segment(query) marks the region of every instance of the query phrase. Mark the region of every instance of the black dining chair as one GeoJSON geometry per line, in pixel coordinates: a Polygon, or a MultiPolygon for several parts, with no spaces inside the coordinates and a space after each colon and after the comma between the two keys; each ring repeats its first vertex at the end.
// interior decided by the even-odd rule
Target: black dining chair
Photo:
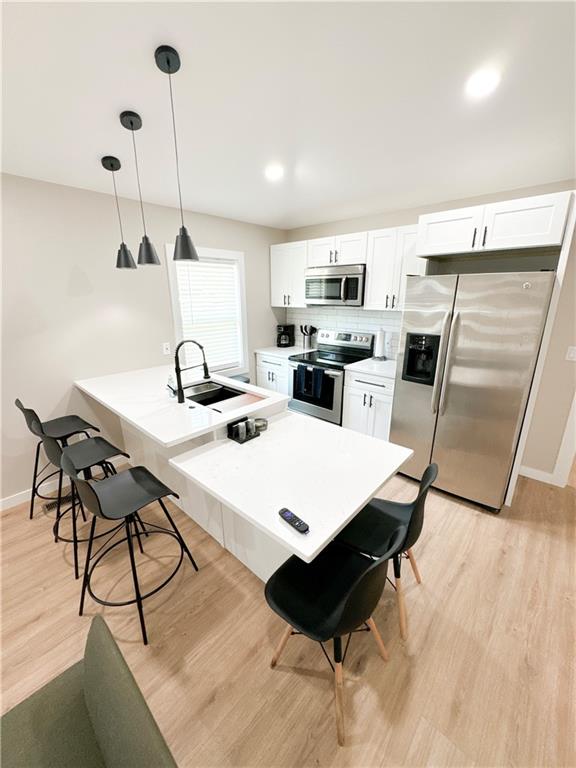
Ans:
{"type": "Polygon", "coordinates": [[[269,579],[265,588],[265,597],[270,607],[288,624],[271,661],[271,666],[275,667],[291,635],[300,634],[320,643],[334,673],[336,719],[338,743],[343,746],[345,739],[343,688],[343,664],[352,634],[358,631],[371,631],[381,656],[387,662],[388,653],[372,616],[382,594],[386,581],[388,560],[406,534],[403,530],[395,533],[389,543],[389,550],[377,559],[369,558],[348,547],[332,542],[309,564],[292,555],[269,579]],[[322,643],[333,640],[333,664],[322,643]],[[342,638],[348,634],[347,646],[342,651],[342,638]]]}
{"type": "Polygon", "coordinates": [[[38,482],[38,477],[49,467],[50,462],[38,472],[40,449],[44,437],[50,437],[59,441],[63,446],[67,445],[69,438],[84,433],[86,437],[90,437],[89,430],[100,432],[99,428],[91,424],[78,415],[67,415],[42,422],[36,412],[32,409],[24,407],[20,399],[16,399],[15,404],[23,414],[28,428],[32,434],[39,438],[36,448],[30,503],[30,519],[33,519],[34,503],[36,497],[49,501],[55,500],[38,492],[38,488],[51,477],[56,475],[58,470],[50,473],[38,482]]]}
{"type": "Polygon", "coordinates": [[[185,553],[196,571],[198,567],[162,499],[170,495],[179,498],[177,494],[165,485],[143,466],[133,467],[97,481],[81,479],[69,455],[69,448],[64,448],[61,459],[62,470],[72,479],[82,503],[93,515],[91,525],[82,584],[79,613],[83,614],[86,591],[99,604],[109,606],[137,605],[143,641],[146,646],[148,642],[143,609],[143,600],[157,593],[171,581],[179,569],[185,553]],[[140,590],[133,544],[133,536],[137,539],[140,551],[143,551],[139,522],[143,527],[143,533],[148,536],[156,534],[168,535],[179,543],[180,557],[174,570],[160,584],[143,595],[140,590]],[[127,544],[135,596],[134,599],[119,601],[104,600],[93,592],[90,581],[94,570],[103,559],[125,540],[127,544]],[[97,518],[124,522],[125,537],[113,542],[114,535],[92,555],[97,518]],[[138,514],[141,509],[156,501],[162,509],[171,529],[140,519],[138,514]]]}
{"type": "Polygon", "coordinates": [[[437,477],[439,467],[433,462],[425,470],[420,483],[418,493],[414,501],[407,503],[400,503],[377,498],[371,500],[336,537],[336,541],[364,554],[378,558],[388,549],[388,542],[396,530],[405,530],[405,535],[393,557],[394,572],[401,638],[407,639],[407,619],[401,575],[401,563],[403,557],[409,558],[417,583],[421,584],[421,577],[412,548],[420,536],[423,526],[426,497],[431,486],[437,477]]]}
{"type": "MultiPolygon", "coordinates": [[[[61,465],[63,450],[60,444],[55,438],[44,437],[42,443],[46,456],[59,473],[58,482],[56,519],[53,530],[55,542],[62,540],[73,544],[73,557],[75,578],[79,579],[78,558],[78,543],[86,540],[78,538],[77,529],[77,501],[78,508],[85,520],[83,508],[76,491],[74,480],[70,479],[70,507],[63,508],[62,486],[63,482],[63,471],[61,465]],[[60,524],[63,517],[69,513],[71,518],[72,535],[71,539],[61,536],[60,531],[60,524]]],[[[76,473],[83,473],[86,479],[91,479],[94,468],[99,468],[106,477],[117,473],[110,459],[121,456],[129,459],[129,454],[122,451],[101,437],[91,437],[70,444],[66,449],[68,456],[74,466],[76,473]]]]}

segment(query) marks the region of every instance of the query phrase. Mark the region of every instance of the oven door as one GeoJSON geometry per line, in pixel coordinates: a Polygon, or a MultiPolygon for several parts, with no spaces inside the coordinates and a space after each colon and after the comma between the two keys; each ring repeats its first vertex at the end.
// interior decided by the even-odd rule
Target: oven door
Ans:
{"type": "Polygon", "coordinates": [[[326,368],[291,362],[290,367],[289,392],[291,399],[289,403],[289,408],[336,424],[341,424],[343,395],[343,372],[326,368]]]}
{"type": "Polygon", "coordinates": [[[311,268],[306,271],[305,280],[305,300],[307,305],[329,305],[362,306],[364,294],[365,270],[365,265],[348,265],[339,267],[311,268]]]}

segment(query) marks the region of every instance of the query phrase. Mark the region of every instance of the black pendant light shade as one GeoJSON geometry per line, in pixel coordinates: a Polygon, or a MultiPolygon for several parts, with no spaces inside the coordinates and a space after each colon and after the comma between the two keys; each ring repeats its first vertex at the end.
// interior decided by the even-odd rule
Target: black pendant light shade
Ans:
{"type": "Polygon", "coordinates": [[[173,260],[187,260],[198,261],[199,259],[196,249],[188,232],[186,226],[181,226],[179,233],[176,239],[173,260]]]}
{"type": "Polygon", "coordinates": [[[175,243],[173,259],[178,261],[182,260],[199,261],[198,254],[184,223],[179,167],[179,162],[175,116],[171,75],[179,71],[181,64],[179,54],[172,46],[162,45],[155,50],[155,60],[158,67],[163,73],[168,74],[174,145],[178,191],[181,217],[181,227],[175,243]]]}
{"type": "Polygon", "coordinates": [[[135,135],[135,131],[139,130],[142,126],[142,120],[139,114],[132,111],[123,111],[120,115],[120,121],[123,127],[131,132],[136,174],[140,205],[141,215],[144,233],[141,243],[139,247],[138,260],[138,265],[159,265],[160,261],[154,246],[147,235],[141,189],[138,160],[136,148],[135,135]]]}
{"type": "Polygon", "coordinates": [[[108,171],[112,173],[115,200],[121,237],[121,244],[118,250],[116,268],[124,268],[135,269],[136,265],[130,251],[124,241],[122,224],[116,185],[115,180],[115,173],[122,167],[119,159],[113,156],[105,156],[101,158],[101,165],[108,171]]]}
{"type": "Polygon", "coordinates": [[[118,251],[117,256],[116,268],[123,269],[121,268],[135,269],[136,265],[133,258],[131,253],[126,244],[122,242],[118,251]]]}

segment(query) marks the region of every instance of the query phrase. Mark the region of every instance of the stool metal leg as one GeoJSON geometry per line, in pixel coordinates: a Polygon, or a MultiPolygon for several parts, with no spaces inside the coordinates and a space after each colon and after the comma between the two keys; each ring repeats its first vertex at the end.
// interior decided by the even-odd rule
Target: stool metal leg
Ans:
{"type": "Polygon", "coordinates": [[[338,745],[343,746],[345,742],[344,707],[343,682],[342,649],[341,638],[336,636],[333,640],[334,652],[335,695],[336,722],[338,745]]]}
{"type": "Polygon", "coordinates": [[[77,514],[76,507],[76,488],[73,482],[71,485],[71,493],[72,497],[71,506],[73,550],[74,569],[75,579],[79,579],[78,558],[77,521],[76,518],[77,514]]]}
{"type": "Polygon", "coordinates": [[[31,494],[30,509],[29,518],[33,519],[34,506],[34,502],[36,493],[36,486],[39,457],[40,453],[41,441],[39,441],[36,448],[34,468],[33,475],[32,490],[31,494]]]}
{"type": "Polygon", "coordinates": [[[132,514],[125,519],[125,527],[133,580],[136,599],[140,621],[144,646],[148,644],[146,629],[143,610],[142,600],[137,575],[130,525],[132,518],[132,514]]]}
{"type": "Polygon", "coordinates": [[[79,616],[83,615],[83,611],[86,589],[87,589],[89,574],[89,563],[91,555],[96,523],[96,516],[93,516],[88,543],[83,578],[79,611],[79,616]]]}
{"type": "Polygon", "coordinates": [[[186,553],[190,560],[195,570],[198,571],[198,567],[184,540],[175,524],[172,519],[162,499],[157,499],[164,512],[169,522],[177,536],[183,549],[186,553]]]}
{"type": "Polygon", "coordinates": [[[54,534],[55,543],[59,542],[58,541],[59,525],[61,514],[62,489],[63,477],[63,471],[61,468],[59,473],[58,488],[57,507],[56,516],[56,520],[54,534]]]}

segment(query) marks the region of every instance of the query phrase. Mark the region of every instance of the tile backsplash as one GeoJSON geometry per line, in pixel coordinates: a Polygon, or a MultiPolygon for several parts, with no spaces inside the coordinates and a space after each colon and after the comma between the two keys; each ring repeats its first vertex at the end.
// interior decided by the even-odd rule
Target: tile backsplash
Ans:
{"type": "Polygon", "coordinates": [[[359,331],[364,331],[374,333],[381,329],[391,334],[391,357],[396,358],[401,325],[402,313],[394,311],[372,311],[360,309],[333,307],[311,307],[298,309],[287,309],[286,322],[295,325],[295,339],[297,344],[302,343],[302,337],[299,330],[299,325],[310,324],[320,328],[359,331]]]}

